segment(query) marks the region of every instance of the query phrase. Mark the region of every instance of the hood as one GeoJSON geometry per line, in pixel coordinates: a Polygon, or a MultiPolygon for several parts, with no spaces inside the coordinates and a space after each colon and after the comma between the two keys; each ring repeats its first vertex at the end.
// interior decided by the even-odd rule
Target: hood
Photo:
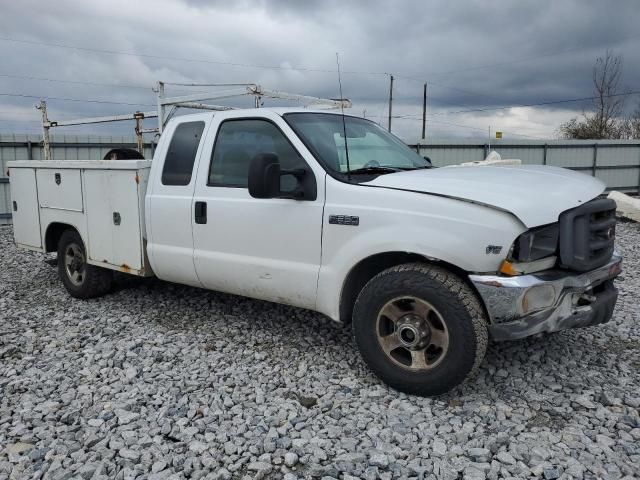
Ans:
{"type": "Polygon", "coordinates": [[[556,222],[560,213],[584,203],[596,197],[604,191],[605,187],[604,183],[590,176],[562,168],[538,165],[525,165],[505,166],[486,166],[448,167],[401,172],[383,175],[362,184],[438,195],[481,204],[512,213],[529,228],[556,222]]]}

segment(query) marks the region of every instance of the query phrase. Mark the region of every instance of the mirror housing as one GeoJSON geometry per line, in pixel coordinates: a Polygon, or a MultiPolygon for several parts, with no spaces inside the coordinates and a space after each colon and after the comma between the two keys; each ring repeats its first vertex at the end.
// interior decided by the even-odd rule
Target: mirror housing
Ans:
{"type": "Polygon", "coordinates": [[[252,160],[249,166],[248,177],[248,189],[251,196],[255,198],[275,198],[280,196],[280,184],[281,170],[279,161],[277,155],[270,153],[263,153],[255,156],[252,160]]]}
{"type": "Polygon", "coordinates": [[[315,179],[312,173],[304,169],[282,170],[277,154],[271,153],[262,153],[255,156],[252,160],[249,166],[248,177],[248,186],[249,194],[255,198],[283,198],[301,200],[315,200],[317,195],[315,179]],[[290,191],[282,191],[281,186],[281,177],[286,175],[292,175],[296,180],[296,187],[290,191]]]}
{"type": "Polygon", "coordinates": [[[423,156],[423,158],[428,164],[429,168],[433,168],[433,165],[431,159],[427,156],[423,156]]]}

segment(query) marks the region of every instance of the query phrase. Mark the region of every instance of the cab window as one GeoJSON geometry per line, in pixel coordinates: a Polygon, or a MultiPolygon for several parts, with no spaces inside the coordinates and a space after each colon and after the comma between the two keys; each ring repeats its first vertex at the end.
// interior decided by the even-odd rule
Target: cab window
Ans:
{"type": "Polygon", "coordinates": [[[161,179],[162,185],[179,186],[184,186],[190,183],[197,151],[202,135],[204,129],[205,123],[201,121],[181,123],[176,127],[165,158],[161,179]]]}
{"type": "MultiPolygon", "coordinates": [[[[248,182],[248,171],[251,160],[257,155],[263,153],[273,153],[278,156],[282,169],[306,168],[306,164],[300,155],[290,143],[283,133],[271,122],[258,119],[226,120],[220,125],[212,156],[208,180],[208,186],[219,186],[247,188],[248,182]]],[[[284,175],[281,181],[281,187],[283,191],[292,190],[296,185],[296,179],[289,175],[284,175]]]]}

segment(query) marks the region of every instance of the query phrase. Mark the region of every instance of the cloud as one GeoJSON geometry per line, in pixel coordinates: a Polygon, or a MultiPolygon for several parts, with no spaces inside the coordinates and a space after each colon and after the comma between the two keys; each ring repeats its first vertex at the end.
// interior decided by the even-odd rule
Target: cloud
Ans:
{"type": "MultiPolygon", "coordinates": [[[[470,0],[463,2],[427,1],[317,1],[270,0],[232,2],[215,0],[155,0],[95,2],[64,0],[43,3],[35,0],[5,3],[0,21],[0,76],[0,92],[64,98],[87,99],[140,104],[141,110],[156,102],[151,88],[158,79],[177,82],[257,82],[266,87],[317,96],[336,97],[338,93],[335,52],[340,52],[344,94],[354,101],[354,112],[386,122],[389,73],[395,74],[394,115],[417,115],[417,119],[393,119],[394,132],[405,138],[419,135],[423,80],[429,82],[430,131],[439,136],[482,136],[486,124],[503,125],[521,135],[553,137],[559,123],[582,112],[584,102],[543,107],[449,114],[444,112],[530,104],[591,95],[591,70],[596,57],[609,48],[625,57],[624,82],[627,87],[640,75],[640,67],[635,57],[640,38],[636,26],[637,1],[621,0],[612,5],[594,0],[510,2],[470,0]],[[14,76],[118,85],[111,86],[24,79],[14,76]],[[8,38],[50,44],[49,46],[12,41],[8,38]],[[102,53],[81,48],[110,51],[102,53]]],[[[0,96],[0,132],[38,131],[38,112],[29,108],[35,99],[0,96]]],[[[130,112],[136,106],[49,100],[51,114],[57,118],[130,112]]],[[[129,132],[130,126],[111,125],[77,130],[129,132]]],[[[230,102],[237,106],[251,106],[249,98],[230,102]]],[[[629,109],[636,105],[638,96],[627,99],[629,109]]]]}

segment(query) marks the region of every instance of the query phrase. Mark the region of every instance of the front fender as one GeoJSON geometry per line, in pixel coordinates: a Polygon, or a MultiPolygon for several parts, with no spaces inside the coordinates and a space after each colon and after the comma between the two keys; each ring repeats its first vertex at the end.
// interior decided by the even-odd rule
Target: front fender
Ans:
{"type": "Polygon", "coordinates": [[[468,272],[495,272],[517,236],[526,230],[525,226],[512,214],[484,206],[447,198],[416,193],[348,185],[346,186],[359,189],[359,202],[355,203],[353,194],[349,203],[334,204],[329,201],[331,193],[328,189],[323,225],[322,260],[318,281],[317,310],[337,320],[339,316],[339,303],[344,282],[352,268],[362,261],[374,255],[391,252],[403,252],[420,255],[427,259],[444,261],[468,272]],[[360,219],[358,226],[329,224],[328,217],[336,214],[356,216],[360,219]],[[489,245],[502,247],[500,253],[487,253],[489,245]],[[384,200],[379,196],[380,190],[384,191],[384,200]],[[384,206],[378,205],[383,200],[384,206]]]}

